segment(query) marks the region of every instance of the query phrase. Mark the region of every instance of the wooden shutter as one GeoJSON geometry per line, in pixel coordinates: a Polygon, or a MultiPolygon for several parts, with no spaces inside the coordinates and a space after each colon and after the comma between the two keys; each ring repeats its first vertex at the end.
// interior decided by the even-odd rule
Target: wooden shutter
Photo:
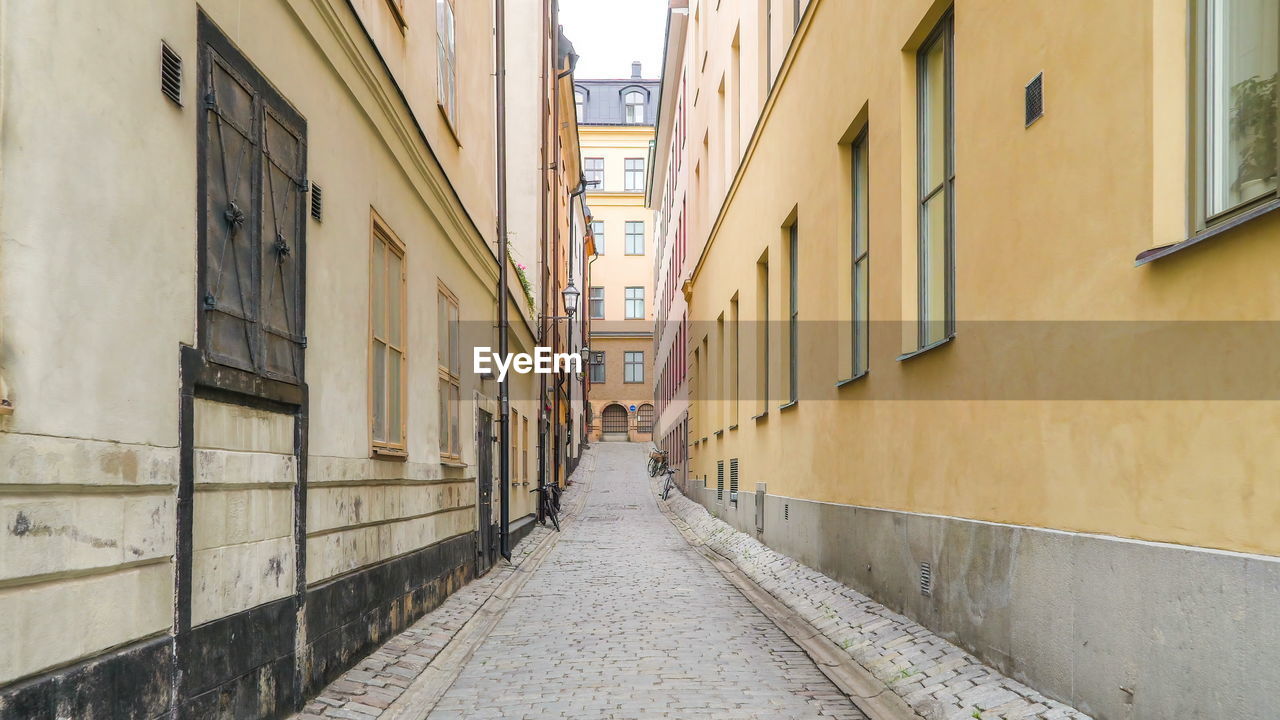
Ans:
{"type": "Polygon", "coordinates": [[[304,257],[303,230],[305,219],[305,182],[302,174],[305,155],[305,140],[299,131],[290,127],[269,103],[265,106],[263,138],[261,241],[262,292],[263,373],[273,378],[293,382],[301,382],[301,355],[305,342],[302,330],[302,290],[304,278],[304,257]]]}
{"type": "Polygon", "coordinates": [[[305,346],[305,121],[224,37],[212,36],[206,46],[201,69],[205,114],[200,141],[201,196],[200,344],[209,361],[282,382],[300,385],[303,379],[302,351],[305,346]]]}
{"type": "Polygon", "coordinates": [[[258,277],[256,205],[258,193],[257,96],[248,80],[239,75],[214,51],[210,49],[206,108],[204,160],[205,184],[204,228],[206,235],[204,258],[203,343],[211,361],[254,372],[258,364],[258,277]]]}

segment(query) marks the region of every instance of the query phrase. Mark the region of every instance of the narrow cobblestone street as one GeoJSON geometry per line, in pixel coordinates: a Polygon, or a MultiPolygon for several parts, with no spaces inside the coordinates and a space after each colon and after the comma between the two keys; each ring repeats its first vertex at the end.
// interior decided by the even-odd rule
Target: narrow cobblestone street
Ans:
{"type": "Polygon", "coordinates": [[[595,467],[584,509],[507,610],[505,614],[431,713],[430,718],[768,718],[863,717],[791,640],[753,606],[683,539],[655,504],[645,473],[646,445],[601,442],[593,448],[595,467]]]}

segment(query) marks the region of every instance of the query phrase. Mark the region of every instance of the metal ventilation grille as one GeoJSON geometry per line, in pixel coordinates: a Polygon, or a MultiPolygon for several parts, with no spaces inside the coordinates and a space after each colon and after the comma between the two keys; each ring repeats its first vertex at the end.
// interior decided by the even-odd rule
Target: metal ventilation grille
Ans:
{"type": "Polygon", "coordinates": [[[1025,125],[1029,126],[1044,115],[1043,78],[1043,73],[1040,73],[1025,86],[1025,125]]]}
{"type": "Polygon", "coordinates": [[[322,189],[318,184],[312,183],[310,197],[310,214],[313,219],[317,221],[322,221],[322,189]]]}
{"type": "Polygon", "coordinates": [[[789,503],[784,503],[784,520],[789,520],[789,503]]]}
{"type": "Polygon", "coordinates": [[[730,481],[729,486],[731,503],[737,505],[739,486],[739,460],[735,458],[730,459],[730,481]]]}
{"type": "Polygon", "coordinates": [[[165,43],[162,42],[161,88],[164,95],[177,105],[182,106],[181,94],[182,80],[182,61],[179,55],[165,43]]]}
{"type": "Polygon", "coordinates": [[[922,595],[927,596],[932,596],[933,584],[932,568],[930,562],[922,562],[920,565],[920,590],[922,595]]]}
{"type": "Polygon", "coordinates": [[[722,501],[724,493],[724,463],[722,460],[717,462],[717,501],[722,501]]]}

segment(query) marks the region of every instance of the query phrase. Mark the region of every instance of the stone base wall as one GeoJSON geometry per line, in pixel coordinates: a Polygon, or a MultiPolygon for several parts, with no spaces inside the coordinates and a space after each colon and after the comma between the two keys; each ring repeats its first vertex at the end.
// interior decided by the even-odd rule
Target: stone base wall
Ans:
{"type": "Polygon", "coordinates": [[[743,492],[736,506],[695,480],[688,495],[733,527],[901,613],[969,651],[1004,674],[1095,717],[1156,720],[1178,717],[1229,717],[1235,720],[1266,720],[1274,717],[1274,701],[1280,682],[1280,559],[1214,550],[829,503],[743,492]],[[756,497],[764,498],[763,533],[756,530],[756,497]],[[922,591],[922,563],[928,563],[929,595],[922,591]]]}

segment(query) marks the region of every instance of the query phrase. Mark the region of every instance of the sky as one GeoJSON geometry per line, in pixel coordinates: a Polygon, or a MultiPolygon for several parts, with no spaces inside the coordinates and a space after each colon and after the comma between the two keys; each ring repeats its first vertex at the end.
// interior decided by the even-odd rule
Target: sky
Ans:
{"type": "Polygon", "coordinates": [[[574,76],[579,79],[614,78],[630,77],[632,61],[639,60],[642,64],[642,75],[646,78],[659,78],[661,66],[668,0],[560,0],[560,20],[566,36],[573,44],[580,58],[574,76]]]}

